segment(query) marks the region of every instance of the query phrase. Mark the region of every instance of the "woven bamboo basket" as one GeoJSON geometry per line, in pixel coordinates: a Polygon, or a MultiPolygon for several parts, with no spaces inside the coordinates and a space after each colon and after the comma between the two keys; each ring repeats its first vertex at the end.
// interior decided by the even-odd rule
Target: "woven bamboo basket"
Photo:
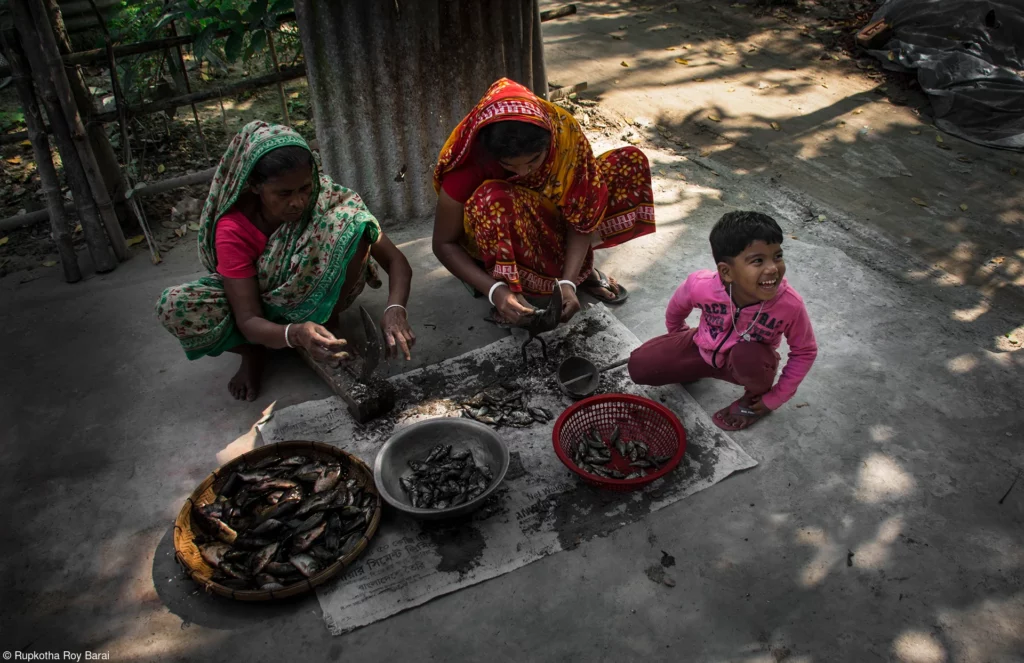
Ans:
{"type": "Polygon", "coordinates": [[[360,459],[334,446],[314,441],[287,441],[260,447],[232,460],[208,476],[186,500],[175,521],[174,540],[176,559],[191,579],[208,591],[232,599],[246,601],[266,601],[290,598],[307,592],[337,575],[361,555],[376,532],[381,518],[381,499],[375,485],[372,470],[360,459]],[[279,590],[243,590],[233,589],[211,580],[214,570],[202,557],[194,540],[198,527],[192,524],[192,505],[202,506],[211,503],[231,473],[247,463],[254,463],[268,456],[277,455],[284,457],[299,454],[322,460],[331,460],[341,464],[344,478],[355,478],[363,490],[375,497],[374,515],[355,548],[349,553],[315,575],[279,590]]]}

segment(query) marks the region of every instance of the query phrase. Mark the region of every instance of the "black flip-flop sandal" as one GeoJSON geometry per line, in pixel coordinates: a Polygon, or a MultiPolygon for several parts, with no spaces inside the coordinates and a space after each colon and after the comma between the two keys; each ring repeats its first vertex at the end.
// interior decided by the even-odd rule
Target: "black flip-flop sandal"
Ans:
{"type": "Polygon", "coordinates": [[[599,301],[606,304],[617,305],[624,303],[628,298],[629,294],[628,290],[619,282],[613,287],[606,275],[595,267],[593,268],[591,276],[579,286],[586,292],[599,301]],[[615,297],[610,299],[595,293],[595,291],[603,288],[613,293],[617,287],[618,291],[615,297]]]}

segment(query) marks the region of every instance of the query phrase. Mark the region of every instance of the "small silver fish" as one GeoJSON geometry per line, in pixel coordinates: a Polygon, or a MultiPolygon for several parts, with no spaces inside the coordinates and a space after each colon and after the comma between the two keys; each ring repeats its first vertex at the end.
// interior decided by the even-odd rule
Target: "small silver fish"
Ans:
{"type": "Polygon", "coordinates": [[[301,455],[297,455],[285,459],[278,463],[278,467],[299,467],[304,465],[311,460],[306,456],[301,455]]]}
{"type": "Polygon", "coordinates": [[[621,440],[616,441],[615,446],[616,450],[619,454],[619,455],[624,457],[627,455],[626,446],[624,442],[620,439],[621,440]]]}
{"type": "Polygon", "coordinates": [[[329,466],[325,469],[320,477],[315,480],[314,489],[314,493],[321,493],[335,488],[340,481],[341,475],[341,468],[338,464],[329,466]]]}
{"type": "Polygon", "coordinates": [[[636,441],[634,444],[638,450],[638,456],[641,458],[646,458],[649,453],[649,448],[644,442],[640,441],[636,441]]]}
{"type": "Polygon", "coordinates": [[[286,576],[294,574],[296,570],[292,564],[279,562],[269,562],[264,566],[263,571],[274,576],[286,576]]]}
{"type": "Polygon", "coordinates": [[[325,532],[327,525],[324,521],[320,524],[295,538],[292,544],[291,551],[294,553],[304,552],[325,532]]]}
{"type": "Polygon", "coordinates": [[[267,591],[281,590],[285,588],[285,586],[279,582],[277,578],[269,574],[259,574],[254,577],[254,581],[256,585],[260,590],[267,591]]]}
{"type": "Polygon", "coordinates": [[[217,568],[224,562],[226,554],[232,550],[229,545],[221,543],[216,543],[199,546],[199,551],[204,561],[212,567],[217,568]]]}
{"type": "Polygon", "coordinates": [[[620,430],[617,424],[613,429],[611,435],[611,440],[610,440],[613,445],[620,440],[620,430]]]}
{"type": "Polygon", "coordinates": [[[303,553],[290,557],[289,562],[304,576],[308,578],[313,576],[321,570],[319,563],[311,556],[303,553]]]}
{"type": "Polygon", "coordinates": [[[250,570],[253,576],[259,574],[263,569],[273,558],[276,554],[280,545],[277,541],[266,546],[252,556],[250,570]]]}
{"type": "Polygon", "coordinates": [[[641,459],[629,463],[630,466],[643,468],[652,467],[653,463],[650,461],[645,459],[641,459]]]}
{"type": "Polygon", "coordinates": [[[632,472],[624,477],[625,480],[630,480],[638,478],[639,478],[643,475],[639,472],[632,472]]]}

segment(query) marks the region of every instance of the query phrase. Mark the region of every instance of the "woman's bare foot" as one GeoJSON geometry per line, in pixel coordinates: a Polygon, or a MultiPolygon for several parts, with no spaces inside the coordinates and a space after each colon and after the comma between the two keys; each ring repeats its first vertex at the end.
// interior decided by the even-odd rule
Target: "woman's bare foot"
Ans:
{"type": "Polygon", "coordinates": [[[266,356],[266,350],[261,346],[243,346],[234,351],[242,357],[239,369],[229,382],[228,389],[235,399],[240,400],[254,401],[259,394],[266,356]]]}

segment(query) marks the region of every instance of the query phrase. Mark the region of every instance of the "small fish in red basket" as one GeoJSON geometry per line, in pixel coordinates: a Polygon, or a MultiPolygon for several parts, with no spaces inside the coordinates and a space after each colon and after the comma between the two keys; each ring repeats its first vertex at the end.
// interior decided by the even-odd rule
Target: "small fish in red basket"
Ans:
{"type": "Polygon", "coordinates": [[[681,461],[686,445],[685,432],[677,417],[667,408],[646,398],[624,394],[605,394],[580,401],[566,410],[557,420],[553,432],[553,440],[556,454],[567,467],[593,485],[614,490],[632,490],[646,485],[667,474],[681,461]]]}

